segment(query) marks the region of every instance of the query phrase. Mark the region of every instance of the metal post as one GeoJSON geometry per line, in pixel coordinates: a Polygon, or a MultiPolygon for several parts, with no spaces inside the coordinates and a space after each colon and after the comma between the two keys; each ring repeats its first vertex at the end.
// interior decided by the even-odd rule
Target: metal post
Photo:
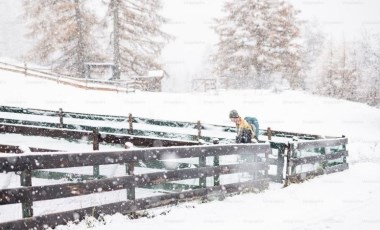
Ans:
{"type": "MultiPolygon", "coordinates": [[[[94,128],[93,131],[93,150],[95,151],[99,150],[99,132],[98,128],[94,128]]],[[[93,174],[94,178],[99,178],[100,174],[100,172],[99,165],[94,165],[93,168],[93,174]]]]}
{"type": "MultiPolygon", "coordinates": [[[[31,191],[25,194],[25,200],[22,204],[22,217],[25,218],[32,217],[33,215],[33,195],[31,191]]],[[[32,186],[32,175],[31,170],[26,170],[22,172],[21,171],[20,180],[20,185],[23,186],[32,186]]]]}

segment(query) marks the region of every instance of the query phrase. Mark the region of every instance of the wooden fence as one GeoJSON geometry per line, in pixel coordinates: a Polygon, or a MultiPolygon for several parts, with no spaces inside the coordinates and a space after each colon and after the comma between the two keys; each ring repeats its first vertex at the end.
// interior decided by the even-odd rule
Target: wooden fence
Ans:
{"type": "Polygon", "coordinates": [[[270,144],[248,144],[244,145],[225,145],[203,146],[161,148],[138,149],[117,151],[107,151],[45,154],[35,153],[6,156],[0,156],[0,172],[21,172],[20,183],[22,187],[18,188],[0,190],[0,205],[6,205],[18,203],[22,203],[22,219],[0,223],[0,229],[19,229],[40,228],[65,224],[69,221],[80,220],[88,215],[97,217],[101,214],[113,214],[117,212],[124,214],[147,209],[194,199],[207,197],[211,193],[218,196],[223,196],[229,193],[238,193],[255,189],[261,190],[267,188],[268,178],[268,156],[271,152],[270,144]],[[110,164],[128,164],[128,175],[89,181],[54,185],[32,186],[32,172],[36,170],[58,168],[92,166],[110,164]],[[33,202],[62,198],[66,198],[104,192],[125,189],[127,194],[127,200],[103,205],[38,216],[33,215],[33,202]],[[154,160],[166,160],[174,158],[173,152],[176,158],[199,158],[199,167],[140,174],[135,174],[134,167],[138,161],[147,162],[154,160]],[[195,189],[146,198],[136,198],[136,188],[147,185],[159,184],[194,178],[199,178],[199,186],[195,189]],[[247,172],[252,176],[245,181],[226,184],[220,184],[220,175],[234,174],[233,173],[247,172]],[[219,157],[227,155],[240,155],[251,156],[251,161],[238,164],[232,164],[220,165],[219,157]],[[206,165],[206,157],[215,157],[212,165],[206,165]],[[213,184],[207,184],[206,177],[213,177],[213,184]]]}
{"type": "MultiPolygon", "coordinates": [[[[132,142],[135,146],[150,147],[196,145],[200,144],[199,140],[201,139],[210,145],[215,138],[203,136],[202,131],[209,129],[217,129],[223,132],[235,132],[234,127],[187,122],[160,120],[146,118],[134,117],[130,114],[127,116],[117,116],[93,114],[77,113],[58,111],[31,109],[14,107],[0,106],[0,112],[29,114],[34,115],[55,117],[59,118],[60,123],[51,123],[24,121],[4,119],[0,119],[3,123],[0,127],[0,132],[15,133],[19,133],[31,135],[79,139],[87,138],[89,141],[94,139],[93,130],[97,129],[101,134],[98,139],[100,142],[124,144],[126,142],[132,142]],[[64,123],[66,118],[116,122],[123,122],[129,125],[129,129],[117,129],[106,127],[97,127],[72,125],[64,123]],[[181,134],[149,131],[136,129],[135,125],[140,123],[159,126],[193,129],[195,134],[181,134]]],[[[314,153],[314,155],[321,156],[325,155],[323,146],[312,148],[305,156],[298,148],[309,140],[316,141],[322,145],[326,143],[331,143],[331,140],[340,140],[345,138],[330,137],[324,138],[320,135],[282,131],[277,131],[269,128],[266,130],[260,130],[262,137],[267,136],[272,149],[272,153],[269,162],[277,170],[269,175],[272,181],[282,183],[287,176],[286,171],[286,155],[290,150],[291,154],[291,158],[308,156],[307,154],[314,153]],[[294,146],[298,147],[294,149],[290,149],[294,146]],[[282,140],[271,140],[278,138],[282,140]],[[294,145],[289,144],[294,142],[294,145]],[[298,152],[302,153],[297,155],[298,152]]],[[[234,143],[233,139],[218,138],[221,143],[234,143]]],[[[332,165],[322,164],[319,170],[330,167],[332,165]]],[[[161,167],[157,163],[154,167],[161,167]]],[[[341,144],[341,148],[345,147],[341,144]]]]}
{"type": "MultiPolygon", "coordinates": [[[[155,137],[161,139],[176,139],[177,142],[180,139],[186,142],[197,142],[201,139],[206,142],[212,143],[214,137],[205,135],[202,130],[219,130],[222,132],[236,132],[236,128],[231,126],[203,124],[199,122],[189,122],[173,121],[136,117],[131,114],[127,116],[118,116],[80,113],[67,112],[60,109],[56,111],[24,108],[4,106],[0,106],[0,112],[20,114],[50,117],[56,117],[58,122],[45,122],[28,120],[24,120],[5,118],[0,118],[0,123],[10,126],[15,125],[20,126],[37,127],[41,127],[41,132],[50,129],[67,129],[68,133],[74,130],[77,131],[91,131],[95,128],[98,128],[100,133],[114,134],[126,134],[148,138],[155,137]],[[65,119],[76,119],[86,121],[91,120],[118,123],[125,123],[128,128],[116,128],[107,126],[106,122],[104,126],[94,126],[78,124],[71,124],[65,119]],[[182,129],[188,129],[190,132],[189,134],[183,133],[177,133],[164,131],[159,131],[145,130],[136,128],[137,124],[150,125],[157,127],[168,127],[182,129]],[[194,134],[191,134],[191,129],[194,129],[194,134]]],[[[225,143],[231,143],[231,141],[224,138],[218,138],[225,143]]],[[[72,138],[77,139],[75,134],[72,138]]]]}
{"type": "Polygon", "coordinates": [[[347,138],[343,137],[341,138],[332,139],[295,142],[290,144],[287,153],[286,184],[297,182],[312,178],[319,175],[332,173],[342,171],[348,169],[348,164],[346,159],[348,155],[348,151],[345,149],[348,142],[347,138]],[[307,167],[303,171],[302,167],[307,167]]]}
{"type": "Polygon", "coordinates": [[[144,83],[135,80],[125,81],[110,81],[91,79],[86,79],[74,77],[66,74],[61,74],[55,73],[51,71],[42,71],[38,69],[34,69],[29,67],[25,64],[24,66],[20,66],[8,63],[0,62],[0,69],[3,70],[18,73],[24,74],[25,76],[29,76],[39,78],[56,82],[61,84],[68,85],[79,88],[86,89],[105,91],[125,92],[128,93],[134,92],[138,89],[142,89],[143,88],[142,84],[144,83]]]}

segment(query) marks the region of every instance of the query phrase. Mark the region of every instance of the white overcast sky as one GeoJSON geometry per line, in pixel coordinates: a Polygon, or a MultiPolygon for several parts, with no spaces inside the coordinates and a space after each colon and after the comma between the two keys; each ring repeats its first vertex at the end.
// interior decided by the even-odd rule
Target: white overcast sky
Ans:
{"type": "MultiPolygon", "coordinates": [[[[163,62],[171,77],[167,85],[168,89],[176,91],[180,91],[185,90],[193,77],[206,77],[202,70],[207,60],[207,56],[210,52],[217,38],[210,27],[214,18],[220,16],[224,0],[162,0],[164,5],[162,12],[170,21],[168,25],[164,29],[177,38],[165,48],[162,57],[163,62]]],[[[338,40],[344,38],[348,40],[359,38],[360,31],[365,28],[369,31],[380,31],[380,0],[290,0],[301,13],[299,18],[307,20],[317,20],[321,25],[324,32],[338,40]]],[[[20,20],[21,8],[21,0],[0,0],[0,56],[19,58],[28,47],[28,41],[22,36],[25,32],[20,20]]]]}

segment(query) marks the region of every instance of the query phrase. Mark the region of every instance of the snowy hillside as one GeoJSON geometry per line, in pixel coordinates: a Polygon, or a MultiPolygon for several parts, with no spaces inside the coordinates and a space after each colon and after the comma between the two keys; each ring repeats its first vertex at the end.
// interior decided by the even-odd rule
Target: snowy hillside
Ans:
{"type": "MultiPolygon", "coordinates": [[[[158,209],[157,214],[170,211],[167,215],[149,219],[130,220],[126,217],[118,215],[106,218],[107,224],[95,223],[97,229],[121,229],[130,227],[134,229],[202,229],[206,228],[225,229],[235,228],[248,229],[278,229],[279,225],[283,229],[320,229],[324,228],[339,229],[379,229],[380,220],[376,214],[380,203],[380,118],[380,110],[362,104],[310,95],[304,92],[286,91],[277,94],[262,90],[225,91],[197,94],[152,93],[140,92],[129,94],[83,90],[40,79],[25,77],[20,74],[0,71],[0,105],[14,106],[55,110],[62,108],[66,111],[121,115],[131,113],[135,116],[194,122],[198,120],[207,123],[232,125],[228,118],[228,112],[232,109],[237,109],[242,115],[255,116],[259,119],[262,128],[270,127],[275,130],[281,130],[337,136],[344,135],[349,138],[349,156],[350,169],[344,172],[318,178],[303,184],[293,185],[284,189],[274,186],[269,190],[261,194],[251,194],[228,198],[222,202],[182,204],[178,207],[169,207],[158,209]]],[[[68,229],[83,229],[86,222],[78,226],[72,226],[68,229]]],[[[5,214],[6,210],[0,209],[0,217],[5,214]]],[[[0,135],[0,142],[9,141],[0,135]]],[[[3,186],[4,181],[0,181],[0,187],[3,186]]]]}

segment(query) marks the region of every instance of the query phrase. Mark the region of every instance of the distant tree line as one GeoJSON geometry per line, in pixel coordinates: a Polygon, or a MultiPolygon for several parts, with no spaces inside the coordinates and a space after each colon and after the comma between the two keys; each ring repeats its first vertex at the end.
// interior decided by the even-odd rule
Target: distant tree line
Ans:
{"type": "Polygon", "coordinates": [[[333,39],[326,39],[326,35],[322,32],[317,21],[301,21],[297,19],[298,12],[290,3],[280,0],[227,0],[224,6],[224,16],[216,20],[215,31],[219,38],[215,51],[211,56],[214,66],[214,74],[218,76],[224,87],[240,89],[245,88],[252,88],[261,89],[283,87],[291,89],[299,89],[325,96],[363,102],[376,106],[380,106],[380,37],[367,33],[363,33],[359,41],[347,42],[343,40],[338,42],[333,39]]]}

